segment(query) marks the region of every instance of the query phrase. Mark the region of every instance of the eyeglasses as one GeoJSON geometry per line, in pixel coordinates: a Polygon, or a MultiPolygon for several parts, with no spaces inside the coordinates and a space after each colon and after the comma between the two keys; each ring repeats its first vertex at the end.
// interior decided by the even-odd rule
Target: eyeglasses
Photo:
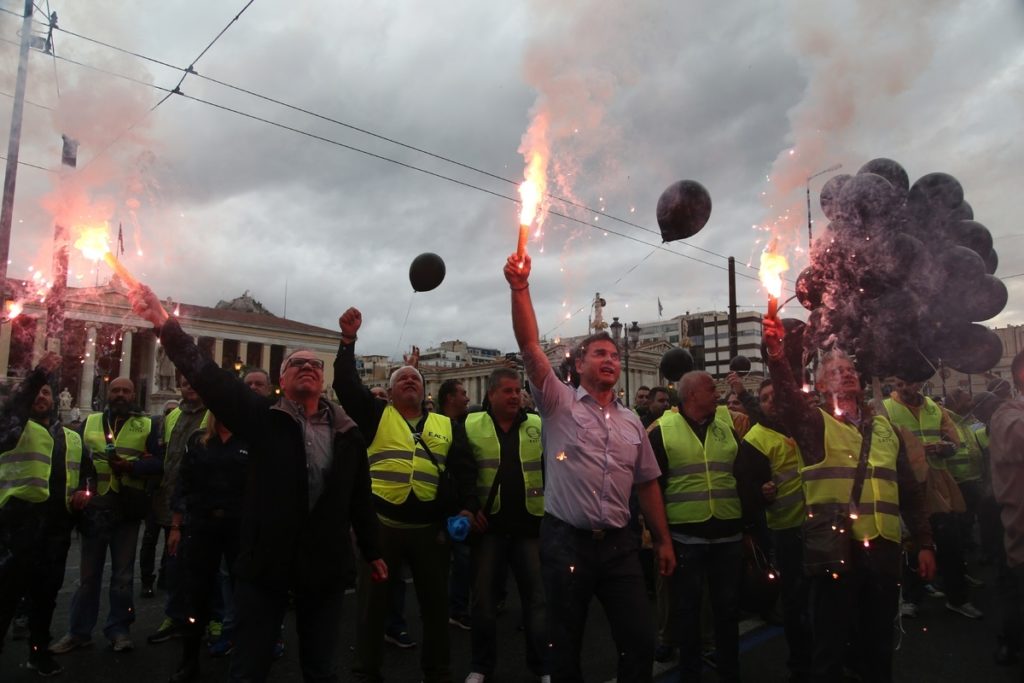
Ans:
{"type": "Polygon", "coordinates": [[[324,361],[320,359],[299,357],[297,358],[292,358],[287,361],[286,368],[293,368],[300,369],[307,366],[307,365],[317,370],[322,370],[324,367],[324,361]]]}

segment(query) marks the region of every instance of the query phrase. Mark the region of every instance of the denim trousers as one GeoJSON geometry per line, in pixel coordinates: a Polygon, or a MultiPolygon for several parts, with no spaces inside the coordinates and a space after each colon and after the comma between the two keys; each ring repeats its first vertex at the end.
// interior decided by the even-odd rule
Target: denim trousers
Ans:
{"type": "Polygon", "coordinates": [[[545,515],[540,532],[540,557],[547,606],[552,682],[583,682],[580,660],[588,609],[595,596],[604,608],[618,653],[617,680],[635,683],[649,683],[652,679],[654,647],[654,626],[635,536],[628,528],[603,530],[599,533],[578,529],[551,515],[545,515]]]}
{"type": "Polygon", "coordinates": [[[111,573],[109,587],[110,611],[103,630],[105,637],[112,640],[119,635],[127,635],[135,618],[133,596],[133,575],[140,524],[139,520],[123,520],[117,512],[106,510],[97,510],[93,521],[81,537],[80,584],[72,599],[70,613],[70,633],[81,638],[90,638],[98,620],[100,594],[104,566],[109,548],[111,563],[111,573]]]}
{"type": "Polygon", "coordinates": [[[739,681],[738,656],[739,589],[743,562],[742,545],[739,540],[720,543],[685,543],[673,542],[677,563],[676,569],[670,580],[670,619],[674,625],[680,651],[680,671],[684,680],[699,680],[702,666],[701,651],[701,612],[705,581],[708,586],[713,616],[716,656],[720,681],[739,681]]]}
{"type": "Polygon", "coordinates": [[[803,544],[800,527],[772,531],[774,563],[780,577],[783,614],[783,625],[789,653],[787,664],[791,673],[790,681],[799,682],[808,680],[810,670],[811,650],[811,637],[808,607],[808,582],[803,572],[803,544]]]}
{"type": "Polygon", "coordinates": [[[505,576],[504,567],[510,567],[515,578],[521,603],[526,644],[526,658],[529,669],[538,677],[550,673],[547,664],[547,637],[545,605],[538,538],[487,533],[482,535],[471,549],[473,577],[472,608],[472,656],[471,671],[490,676],[494,674],[497,658],[497,632],[496,625],[498,593],[495,589],[496,581],[505,576]]]}

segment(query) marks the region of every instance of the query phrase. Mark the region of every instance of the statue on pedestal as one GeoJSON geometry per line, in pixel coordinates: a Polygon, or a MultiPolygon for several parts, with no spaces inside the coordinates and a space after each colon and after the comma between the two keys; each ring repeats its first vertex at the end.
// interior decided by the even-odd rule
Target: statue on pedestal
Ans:
{"type": "Polygon", "coordinates": [[[175,368],[172,362],[162,347],[159,347],[157,353],[157,365],[158,389],[162,391],[173,391],[174,385],[175,368]]]}
{"type": "Polygon", "coordinates": [[[62,416],[71,410],[72,396],[67,387],[64,387],[59,395],[59,409],[62,416]]]}

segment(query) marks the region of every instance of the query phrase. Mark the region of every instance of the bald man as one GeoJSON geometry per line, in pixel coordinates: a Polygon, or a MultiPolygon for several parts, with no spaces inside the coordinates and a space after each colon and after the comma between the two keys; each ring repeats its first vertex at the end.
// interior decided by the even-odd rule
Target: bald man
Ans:
{"type": "Polygon", "coordinates": [[[117,378],[110,383],[107,393],[107,406],[102,412],[89,415],[81,429],[82,440],[93,454],[97,480],[88,484],[92,494],[81,525],[81,552],[80,585],[72,600],[69,632],[50,647],[51,653],[62,654],[92,644],[92,632],[98,619],[100,590],[104,566],[109,548],[111,564],[108,617],[104,627],[104,634],[114,651],[120,652],[133,649],[130,627],[135,617],[133,598],[133,575],[140,522],[149,511],[149,499],[145,491],[147,481],[162,474],[162,443],[152,418],[136,412],[134,384],[127,378],[117,378]]]}

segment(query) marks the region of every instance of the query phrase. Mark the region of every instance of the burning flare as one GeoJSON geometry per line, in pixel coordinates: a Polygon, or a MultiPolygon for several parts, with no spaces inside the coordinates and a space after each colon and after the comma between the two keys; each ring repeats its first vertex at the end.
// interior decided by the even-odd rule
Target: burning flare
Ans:
{"type": "Polygon", "coordinates": [[[542,203],[547,191],[547,171],[549,156],[547,137],[547,117],[539,113],[531,123],[530,127],[524,135],[518,151],[523,154],[526,164],[524,172],[524,181],[518,188],[521,202],[519,239],[517,249],[517,256],[521,261],[524,256],[530,227],[538,220],[542,203]]]}
{"type": "Polygon", "coordinates": [[[766,247],[760,257],[759,279],[769,294],[768,317],[773,318],[777,316],[778,301],[782,293],[782,273],[789,271],[789,263],[783,255],[775,252],[776,244],[774,238],[766,247]]]}
{"type": "Polygon", "coordinates": [[[80,250],[86,258],[95,261],[103,259],[129,288],[137,287],[138,282],[125,267],[114,256],[111,252],[108,243],[108,227],[105,223],[101,225],[82,228],[80,236],[74,243],[74,247],[80,250]]]}

